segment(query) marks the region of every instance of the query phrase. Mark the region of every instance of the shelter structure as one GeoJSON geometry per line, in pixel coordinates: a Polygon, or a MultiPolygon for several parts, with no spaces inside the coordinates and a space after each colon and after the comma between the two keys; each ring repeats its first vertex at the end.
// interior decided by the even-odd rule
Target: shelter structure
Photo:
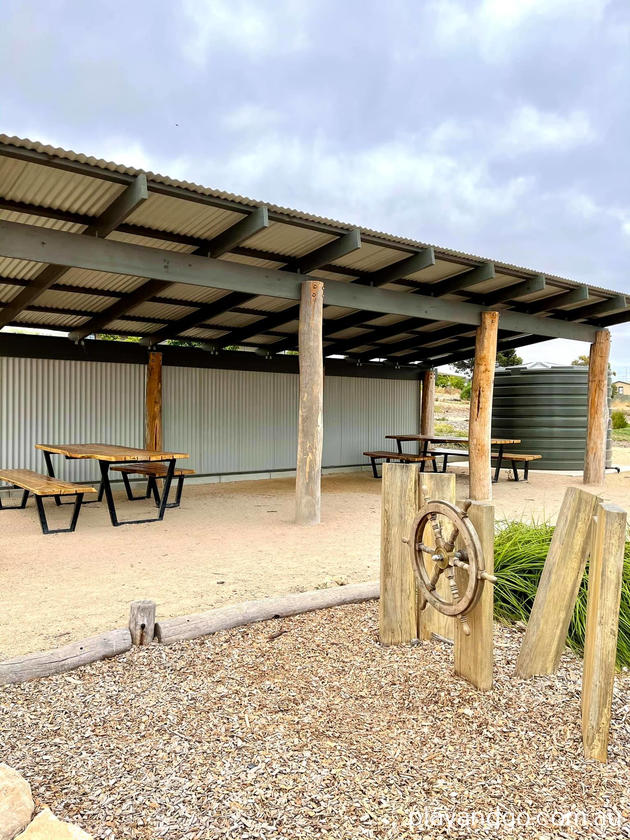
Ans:
{"type": "Polygon", "coordinates": [[[300,377],[297,476],[298,521],[319,522],[319,479],[322,461],[322,416],[325,376],[423,381],[422,431],[430,431],[435,367],[476,355],[470,431],[472,497],[489,496],[492,376],[496,351],[557,338],[578,339],[591,345],[589,427],[584,481],[603,481],[606,438],[606,375],[610,338],[607,326],[630,320],[630,305],[621,293],[256,201],[19,138],[0,136],[0,326],[45,328],[68,333],[59,338],[0,335],[1,356],[76,360],[149,362],[148,440],[161,439],[160,360],[152,354],[163,353],[165,364],[187,364],[220,370],[298,372],[300,377]],[[139,337],[139,345],[97,341],[89,337],[102,335],[139,337]],[[167,346],[173,338],[197,344],[189,349],[167,346]]]}

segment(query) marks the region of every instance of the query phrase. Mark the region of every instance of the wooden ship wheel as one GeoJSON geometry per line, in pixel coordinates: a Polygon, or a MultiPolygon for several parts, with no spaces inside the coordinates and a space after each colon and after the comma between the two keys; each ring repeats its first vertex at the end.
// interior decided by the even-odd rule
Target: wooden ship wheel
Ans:
{"type": "Polygon", "coordinates": [[[408,542],[410,546],[412,563],[420,597],[420,609],[425,609],[427,602],[442,614],[459,618],[465,635],[470,635],[470,627],[465,617],[477,604],[482,593],[484,581],[496,582],[496,578],[485,571],[482,547],[477,533],[467,514],[471,502],[467,501],[460,508],[446,501],[428,501],[415,517],[408,542]],[[437,590],[438,581],[443,573],[448,580],[451,600],[437,590]],[[434,547],[423,543],[427,527],[432,528],[434,547]],[[461,569],[465,575],[456,575],[456,569],[461,569]]]}

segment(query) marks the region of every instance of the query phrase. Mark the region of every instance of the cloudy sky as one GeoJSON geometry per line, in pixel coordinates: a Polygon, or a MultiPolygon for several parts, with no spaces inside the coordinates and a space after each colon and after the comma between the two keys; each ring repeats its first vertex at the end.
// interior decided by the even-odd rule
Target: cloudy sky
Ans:
{"type": "MultiPolygon", "coordinates": [[[[268,201],[630,293],[630,2],[621,0],[274,0],[1,0],[0,63],[4,78],[0,130],[268,201]]],[[[522,352],[526,360],[571,361],[585,346],[574,342],[550,342],[522,352]]],[[[630,378],[630,326],[613,331],[613,362],[620,376],[630,378]]]]}

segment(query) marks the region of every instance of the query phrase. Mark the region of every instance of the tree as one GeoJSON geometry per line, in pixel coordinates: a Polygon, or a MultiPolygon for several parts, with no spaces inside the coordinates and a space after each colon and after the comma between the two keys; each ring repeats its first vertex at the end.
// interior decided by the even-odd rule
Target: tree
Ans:
{"type": "MultiPolygon", "coordinates": [[[[523,364],[523,359],[512,349],[497,352],[496,365],[500,367],[515,366],[523,364]]],[[[452,367],[460,373],[471,378],[474,367],[474,358],[471,359],[463,360],[453,363],[452,367]]]]}
{"type": "MultiPolygon", "coordinates": [[[[585,354],[582,354],[572,361],[571,364],[573,366],[579,366],[588,367],[590,362],[589,361],[589,356],[585,354]]],[[[616,376],[616,372],[612,370],[611,365],[609,361],[608,366],[609,375],[616,376]]],[[[615,395],[613,392],[613,396],[615,395]]]]}

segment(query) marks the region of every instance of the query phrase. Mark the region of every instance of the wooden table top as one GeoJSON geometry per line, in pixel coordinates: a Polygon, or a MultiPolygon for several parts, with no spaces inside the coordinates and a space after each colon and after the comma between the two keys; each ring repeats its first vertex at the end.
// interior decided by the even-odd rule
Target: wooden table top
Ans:
{"type": "MultiPolygon", "coordinates": [[[[469,439],[465,437],[427,435],[415,434],[404,434],[402,435],[386,435],[386,439],[393,439],[401,441],[427,441],[437,443],[456,443],[469,444],[469,439]]],[[[519,439],[507,439],[491,438],[491,445],[502,445],[517,444],[522,441],[519,439]]]]}
{"type": "Polygon", "coordinates": [[[178,459],[191,457],[186,453],[180,453],[168,451],[155,451],[109,444],[87,443],[89,444],[36,444],[35,448],[49,453],[62,455],[72,459],[89,459],[111,462],[157,461],[169,459],[178,459]]]}

